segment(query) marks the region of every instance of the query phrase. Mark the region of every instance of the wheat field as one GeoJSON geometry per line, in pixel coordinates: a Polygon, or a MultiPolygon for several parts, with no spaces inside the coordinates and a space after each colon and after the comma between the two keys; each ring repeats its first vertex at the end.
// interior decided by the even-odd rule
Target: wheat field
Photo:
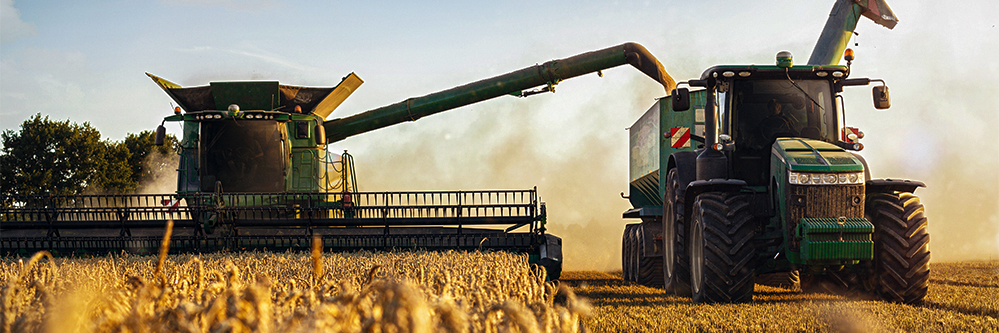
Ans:
{"type": "Polygon", "coordinates": [[[2,332],[574,332],[586,331],[607,332],[730,332],[734,331],[827,332],[999,331],[999,262],[932,263],[930,291],[923,305],[915,306],[808,293],[757,285],[753,303],[708,305],[622,280],[619,273],[585,272],[564,272],[560,283],[544,282],[544,272],[528,265],[526,256],[499,252],[462,252],[249,253],[155,256],[113,255],[98,258],[56,259],[42,252],[29,259],[5,258],[0,262],[2,332]]]}
{"type": "Polygon", "coordinates": [[[55,259],[43,252],[27,260],[6,258],[0,264],[3,332],[408,332],[580,332],[582,320],[590,311],[586,301],[575,297],[570,289],[546,282],[543,271],[530,267],[526,256],[499,252],[414,252],[330,254],[332,253],[250,253],[155,256],[114,255],[87,259],[55,259]],[[555,304],[556,293],[561,301],[555,304]]]}

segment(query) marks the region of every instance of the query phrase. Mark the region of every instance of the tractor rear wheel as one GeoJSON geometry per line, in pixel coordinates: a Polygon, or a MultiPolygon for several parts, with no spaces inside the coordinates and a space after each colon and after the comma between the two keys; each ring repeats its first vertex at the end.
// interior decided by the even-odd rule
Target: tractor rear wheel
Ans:
{"type": "Polygon", "coordinates": [[[677,168],[669,169],[666,184],[666,190],[664,194],[663,225],[663,270],[664,282],[666,290],[680,296],[691,296],[689,276],[689,264],[684,244],[685,235],[682,223],[683,215],[683,195],[684,189],[680,186],[677,168]]]}
{"type": "Polygon", "coordinates": [[[637,264],[637,283],[647,286],[659,288],[663,287],[663,276],[664,270],[662,266],[663,262],[660,257],[649,256],[644,252],[645,245],[645,241],[654,236],[647,233],[651,232],[642,224],[637,228],[636,233],[637,264]]]}
{"type": "Polygon", "coordinates": [[[755,247],[752,241],[755,233],[754,219],[751,213],[748,196],[735,193],[710,192],[698,195],[693,207],[689,240],[691,281],[693,301],[699,303],[735,303],[752,301],[755,269],[755,247]]]}
{"type": "Polygon", "coordinates": [[[867,197],[865,210],[867,217],[875,226],[874,240],[875,244],[874,263],[877,282],[876,289],[879,296],[887,301],[911,304],[921,304],[927,292],[929,273],[929,237],[927,229],[928,222],[924,214],[924,208],[918,197],[910,193],[875,193],[867,197]]]}

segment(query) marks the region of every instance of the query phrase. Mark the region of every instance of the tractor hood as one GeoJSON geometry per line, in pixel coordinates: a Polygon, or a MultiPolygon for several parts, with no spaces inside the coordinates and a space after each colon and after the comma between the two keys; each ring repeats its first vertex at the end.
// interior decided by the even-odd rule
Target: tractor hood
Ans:
{"type": "Polygon", "coordinates": [[[772,147],[772,153],[788,166],[789,171],[836,172],[855,172],[864,170],[862,162],[851,153],[841,148],[829,143],[817,140],[796,138],[779,138],[772,147]]]}

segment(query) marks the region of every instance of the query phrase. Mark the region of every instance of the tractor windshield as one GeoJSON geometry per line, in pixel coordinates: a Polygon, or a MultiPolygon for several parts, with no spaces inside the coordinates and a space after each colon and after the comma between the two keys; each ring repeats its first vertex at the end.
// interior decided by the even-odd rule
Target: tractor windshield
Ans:
{"type": "Polygon", "coordinates": [[[737,144],[737,149],[746,150],[768,150],[778,137],[800,137],[833,142],[836,138],[837,125],[829,80],[804,80],[792,81],[788,79],[776,79],[774,80],[735,80],[730,91],[731,133],[737,144]]]}
{"type": "Polygon", "coordinates": [[[201,122],[201,173],[201,191],[216,191],[215,182],[220,182],[225,192],[275,192],[284,190],[285,158],[285,150],[281,130],[283,126],[274,121],[225,120],[227,121],[201,122]]]}

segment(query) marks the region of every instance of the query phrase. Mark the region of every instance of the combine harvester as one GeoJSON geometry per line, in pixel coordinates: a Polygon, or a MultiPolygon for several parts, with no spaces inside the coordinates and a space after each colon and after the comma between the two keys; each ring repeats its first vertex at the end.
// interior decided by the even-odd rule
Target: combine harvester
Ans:
{"type": "Polygon", "coordinates": [[[726,65],[707,68],[699,78],[680,83],[699,89],[679,88],[653,106],[631,127],[630,200],[634,208],[624,213],[625,218],[642,220],[626,227],[623,237],[623,271],[626,279],[664,288],[699,302],[751,302],[755,283],[800,284],[802,289],[851,294],[866,294],[890,301],[917,304],[926,296],[929,271],[928,232],[922,204],[912,192],[925,185],[914,180],[872,179],[866,161],[861,155],[863,132],[847,126],[841,93],[845,87],[882,82],[873,88],[874,108],[887,109],[891,102],[883,80],[850,77],[853,51],[845,48],[861,15],[891,29],[897,21],[883,0],[837,0],[807,65],[793,65],[790,52],[778,52],[775,66],[726,65]],[[839,56],[845,52],[846,66],[839,65],[839,56]]]}
{"type": "MultiPolygon", "coordinates": [[[[275,251],[308,248],[314,236],[321,236],[324,248],[336,251],[403,249],[487,249],[528,253],[531,262],[545,266],[549,277],[558,278],[561,268],[561,239],[546,233],[545,203],[539,203],[537,190],[398,192],[357,192],[351,156],[328,153],[327,144],[377,129],[505,95],[524,97],[552,90],[562,80],[626,64],[632,65],[670,90],[676,86],[659,63],[642,45],[629,43],[538,65],[343,118],[325,120],[363,81],[351,72],[334,88],[317,88],[282,85],[277,82],[214,82],[206,86],[185,88],[150,74],[151,78],[179,105],[163,122],[179,122],[183,127],[177,189],[175,194],[4,197],[0,216],[0,243],[4,254],[26,255],[42,249],[61,255],[116,252],[153,253],[159,246],[168,219],[175,223],[169,249],[174,252],[264,249],[275,251]]],[[[157,129],[156,143],[162,145],[166,130],[162,124],[157,129]]]]}

